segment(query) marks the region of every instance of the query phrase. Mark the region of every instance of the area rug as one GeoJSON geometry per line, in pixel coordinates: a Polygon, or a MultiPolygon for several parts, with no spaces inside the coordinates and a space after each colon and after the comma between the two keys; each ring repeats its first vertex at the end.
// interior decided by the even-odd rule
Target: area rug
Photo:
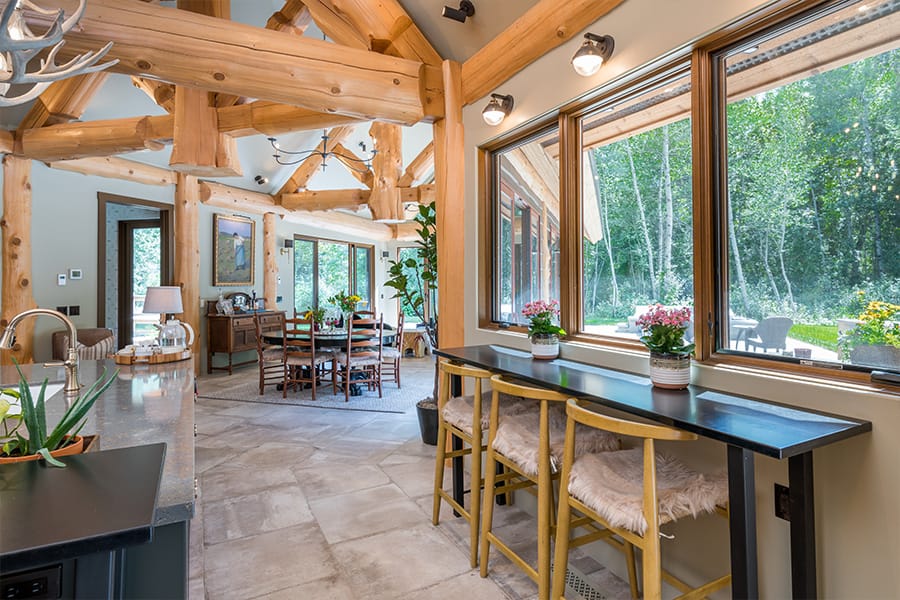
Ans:
{"type": "Polygon", "coordinates": [[[267,387],[263,395],[259,395],[258,385],[256,381],[238,384],[232,387],[200,393],[199,397],[203,398],[249,402],[293,405],[329,409],[391,413],[406,413],[414,410],[416,402],[432,394],[434,382],[434,361],[429,357],[419,359],[407,358],[401,362],[401,389],[393,382],[382,383],[383,397],[379,399],[377,390],[371,391],[364,388],[360,396],[351,396],[346,403],[343,389],[339,387],[336,395],[332,394],[331,384],[321,385],[316,389],[316,400],[312,398],[310,389],[288,391],[286,399],[274,386],[267,387]]]}

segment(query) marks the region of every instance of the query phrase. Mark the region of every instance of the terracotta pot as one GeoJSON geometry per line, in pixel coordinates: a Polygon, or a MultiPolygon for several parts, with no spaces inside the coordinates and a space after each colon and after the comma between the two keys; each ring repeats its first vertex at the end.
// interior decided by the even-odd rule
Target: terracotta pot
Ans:
{"type": "MultiPolygon", "coordinates": [[[[50,455],[55,458],[79,454],[84,451],[84,436],[76,435],[72,443],[50,452],[50,455]]],[[[23,456],[14,456],[8,457],[4,456],[0,456],[0,464],[9,464],[37,460],[43,458],[38,454],[32,454],[23,456]]],[[[64,439],[69,439],[69,435],[64,439]]]]}
{"type": "Polygon", "coordinates": [[[556,334],[533,334],[531,337],[531,350],[533,358],[545,360],[556,359],[559,355],[559,336],[556,334]]]}
{"type": "Polygon", "coordinates": [[[666,354],[650,352],[650,377],[652,384],[656,387],[667,389],[684,389],[690,384],[690,372],[691,358],[689,354],[666,354]]]}

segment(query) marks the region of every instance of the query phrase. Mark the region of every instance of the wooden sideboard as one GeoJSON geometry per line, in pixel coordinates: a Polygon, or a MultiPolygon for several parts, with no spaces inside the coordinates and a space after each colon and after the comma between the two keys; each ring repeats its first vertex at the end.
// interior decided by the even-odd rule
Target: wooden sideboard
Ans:
{"type": "Polygon", "coordinates": [[[256,350],[254,316],[258,315],[262,332],[277,331],[282,331],[285,315],[284,311],[266,311],[255,313],[243,313],[230,315],[216,314],[214,306],[216,302],[211,302],[212,307],[208,308],[207,373],[212,373],[213,370],[226,370],[231,374],[234,367],[254,363],[257,359],[237,363],[233,363],[233,354],[237,352],[256,350]],[[228,353],[228,366],[212,366],[214,353],[228,353]]]}

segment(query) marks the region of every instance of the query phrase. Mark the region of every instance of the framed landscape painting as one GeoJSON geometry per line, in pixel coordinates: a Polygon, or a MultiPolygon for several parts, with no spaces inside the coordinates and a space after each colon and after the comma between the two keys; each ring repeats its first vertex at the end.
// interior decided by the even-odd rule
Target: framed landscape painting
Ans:
{"type": "Polygon", "coordinates": [[[213,249],[213,286],[244,285],[252,285],[254,281],[254,251],[255,243],[254,234],[255,224],[253,220],[243,217],[214,214],[213,249]]]}

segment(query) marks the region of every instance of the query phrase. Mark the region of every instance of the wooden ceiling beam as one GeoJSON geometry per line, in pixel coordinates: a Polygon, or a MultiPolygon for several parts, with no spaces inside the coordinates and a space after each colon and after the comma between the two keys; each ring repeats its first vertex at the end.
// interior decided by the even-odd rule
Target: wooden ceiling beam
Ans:
{"type": "Polygon", "coordinates": [[[67,122],[80,119],[91,100],[109,76],[107,72],[95,72],[76,76],[54,82],[39,96],[29,111],[19,124],[18,131],[21,132],[28,129],[67,122]]]}
{"type": "Polygon", "coordinates": [[[431,66],[440,67],[442,59],[434,49],[397,0],[381,0],[375,3],[368,0],[306,0],[306,4],[315,21],[327,36],[340,44],[367,49],[382,53],[418,61],[431,66]]]}
{"type": "MultiPolygon", "coordinates": [[[[313,154],[302,161],[278,192],[276,196],[280,197],[287,193],[292,193],[305,188],[311,178],[322,165],[321,155],[313,154]]],[[[327,132],[329,143],[332,147],[336,144],[340,144],[352,131],[352,126],[340,126],[332,129],[327,132]]],[[[325,150],[321,141],[316,147],[316,152],[324,152],[325,150]]]]}
{"type": "Polygon", "coordinates": [[[286,0],[284,6],[268,18],[266,25],[267,29],[289,33],[295,35],[303,35],[312,21],[311,15],[305,3],[301,0],[286,0]]]}
{"type": "Polygon", "coordinates": [[[430,171],[434,169],[434,142],[432,141],[419,153],[407,167],[398,184],[402,187],[408,187],[419,181],[430,171]]]}
{"type": "Polygon", "coordinates": [[[619,5],[624,0],[569,0],[563,3],[556,0],[541,0],[538,3],[462,64],[462,97],[464,104],[470,104],[485,96],[538,58],[567,41],[619,5]]]}
{"type": "Polygon", "coordinates": [[[303,108],[266,101],[257,101],[242,105],[218,108],[219,131],[237,137],[243,137],[261,133],[271,137],[296,131],[305,131],[330,128],[362,122],[362,119],[329,113],[322,113],[303,108]]]}
{"type": "Polygon", "coordinates": [[[339,143],[334,146],[335,156],[333,157],[346,168],[347,172],[362,184],[371,189],[374,181],[374,175],[371,169],[367,169],[359,172],[358,167],[363,164],[363,160],[354,152],[343,145],[339,143]],[[354,161],[344,159],[343,156],[353,157],[354,161]]]}
{"type": "Polygon", "coordinates": [[[328,190],[306,191],[280,195],[280,205],[289,210],[315,211],[341,209],[356,210],[367,204],[370,194],[370,190],[354,189],[343,189],[339,190],[328,190]]]}
{"type": "Polygon", "coordinates": [[[66,160],[94,156],[106,156],[147,149],[160,150],[173,139],[174,119],[170,114],[164,116],[150,116],[57,125],[27,130],[21,134],[21,154],[27,157],[44,161],[66,160]]]}
{"type": "Polygon", "coordinates": [[[141,90],[148,96],[158,105],[171,114],[175,111],[175,86],[166,82],[158,81],[141,77],[134,76],[131,78],[134,86],[141,90]]]}
{"type": "Polygon", "coordinates": [[[15,147],[15,137],[12,131],[0,130],[0,154],[13,154],[15,147]]]}
{"type": "Polygon", "coordinates": [[[374,182],[372,186],[368,204],[373,220],[380,221],[395,222],[405,220],[403,208],[398,187],[398,183],[402,173],[402,135],[401,128],[397,125],[379,122],[372,122],[369,133],[373,140],[377,152],[372,161],[372,170],[374,174],[374,182]]]}
{"type": "MultiPolygon", "coordinates": [[[[433,97],[436,92],[433,75],[426,77],[424,63],[364,51],[215,18],[132,0],[93,0],[88,4],[77,31],[69,32],[64,53],[68,56],[94,49],[110,40],[114,43],[107,57],[120,60],[111,70],[172,82],[176,84],[303,106],[314,110],[411,125],[424,119],[439,118],[443,104],[433,97]],[[261,77],[260,65],[267,69],[261,77]]],[[[28,25],[39,28],[47,26],[47,18],[29,14],[28,25]]]]}
{"type": "Polygon", "coordinates": [[[93,157],[63,161],[53,161],[48,164],[51,168],[79,173],[85,175],[125,180],[148,185],[168,186],[176,184],[176,173],[172,170],[113,156],[93,157]]]}

